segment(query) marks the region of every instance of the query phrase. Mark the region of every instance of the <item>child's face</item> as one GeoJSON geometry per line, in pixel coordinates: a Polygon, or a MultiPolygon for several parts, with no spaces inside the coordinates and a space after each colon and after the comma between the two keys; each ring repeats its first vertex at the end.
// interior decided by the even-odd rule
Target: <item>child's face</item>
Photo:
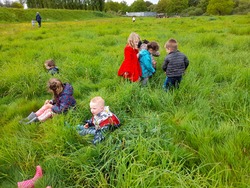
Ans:
{"type": "Polygon", "coordinates": [[[150,48],[148,50],[150,54],[154,54],[156,51],[150,48]]]}
{"type": "Polygon", "coordinates": [[[171,49],[170,48],[166,48],[166,52],[169,53],[171,52],[171,49]]]}
{"type": "Polygon", "coordinates": [[[52,67],[49,67],[46,63],[44,64],[46,69],[48,70],[52,67]]]}
{"type": "Polygon", "coordinates": [[[90,110],[93,115],[97,115],[98,114],[104,110],[104,106],[100,105],[102,104],[90,102],[90,110]]]}

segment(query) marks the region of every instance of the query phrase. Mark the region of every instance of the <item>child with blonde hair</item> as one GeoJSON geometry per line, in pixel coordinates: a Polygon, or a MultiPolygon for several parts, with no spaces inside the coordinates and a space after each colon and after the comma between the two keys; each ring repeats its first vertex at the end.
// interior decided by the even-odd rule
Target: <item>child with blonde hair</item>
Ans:
{"type": "Polygon", "coordinates": [[[103,98],[99,96],[92,98],[90,102],[90,110],[92,114],[93,115],[91,119],[85,121],[85,125],[78,125],[77,127],[78,133],[82,136],[89,134],[95,135],[94,136],[93,142],[91,143],[96,144],[104,140],[104,136],[103,133],[110,129],[117,128],[120,126],[120,122],[116,115],[109,110],[109,106],[105,106],[105,102],[103,98]]]}
{"type": "Polygon", "coordinates": [[[32,112],[27,118],[23,119],[20,123],[31,124],[29,123],[35,122],[39,122],[37,121],[43,122],[49,118],[51,118],[54,114],[58,114],[67,112],[70,108],[75,106],[76,102],[73,96],[73,87],[68,83],[62,83],[59,79],[55,78],[51,78],[48,82],[48,86],[49,92],[53,93],[54,99],[52,100],[46,100],[43,106],[36,112],[32,112]]]}
{"type": "Polygon", "coordinates": [[[125,46],[124,53],[124,60],[120,67],[118,71],[118,76],[121,76],[125,78],[125,79],[129,79],[131,82],[135,82],[139,81],[142,74],[142,72],[138,58],[138,44],[140,40],[140,38],[138,34],[133,32],[129,35],[127,42],[127,45],[125,46]]]}

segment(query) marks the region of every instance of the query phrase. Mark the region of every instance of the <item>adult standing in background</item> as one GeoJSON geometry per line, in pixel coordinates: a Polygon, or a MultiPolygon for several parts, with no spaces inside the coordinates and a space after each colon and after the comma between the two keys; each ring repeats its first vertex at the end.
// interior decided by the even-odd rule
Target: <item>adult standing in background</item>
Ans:
{"type": "Polygon", "coordinates": [[[41,27],[41,21],[42,19],[38,11],[36,14],[36,20],[38,23],[39,27],[41,27]]]}

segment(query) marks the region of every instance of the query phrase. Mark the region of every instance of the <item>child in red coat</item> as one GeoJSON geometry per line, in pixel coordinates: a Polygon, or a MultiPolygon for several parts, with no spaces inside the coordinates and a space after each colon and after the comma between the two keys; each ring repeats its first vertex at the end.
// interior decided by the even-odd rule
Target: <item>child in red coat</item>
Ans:
{"type": "Polygon", "coordinates": [[[124,50],[124,60],[118,71],[118,76],[122,76],[126,79],[128,79],[133,82],[135,82],[139,81],[142,74],[142,72],[138,58],[138,44],[140,40],[140,39],[139,35],[133,32],[130,35],[128,38],[127,44],[124,50]]]}

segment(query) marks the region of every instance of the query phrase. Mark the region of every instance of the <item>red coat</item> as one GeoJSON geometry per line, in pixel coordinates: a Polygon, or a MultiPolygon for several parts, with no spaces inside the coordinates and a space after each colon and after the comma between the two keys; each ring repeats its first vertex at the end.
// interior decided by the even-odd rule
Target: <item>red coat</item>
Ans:
{"type": "Polygon", "coordinates": [[[138,81],[142,74],[142,72],[139,61],[137,56],[138,52],[138,50],[137,49],[133,49],[131,46],[127,45],[126,46],[124,50],[124,60],[118,71],[118,76],[122,76],[125,77],[124,74],[126,71],[128,74],[127,78],[134,82],[138,81]]]}

